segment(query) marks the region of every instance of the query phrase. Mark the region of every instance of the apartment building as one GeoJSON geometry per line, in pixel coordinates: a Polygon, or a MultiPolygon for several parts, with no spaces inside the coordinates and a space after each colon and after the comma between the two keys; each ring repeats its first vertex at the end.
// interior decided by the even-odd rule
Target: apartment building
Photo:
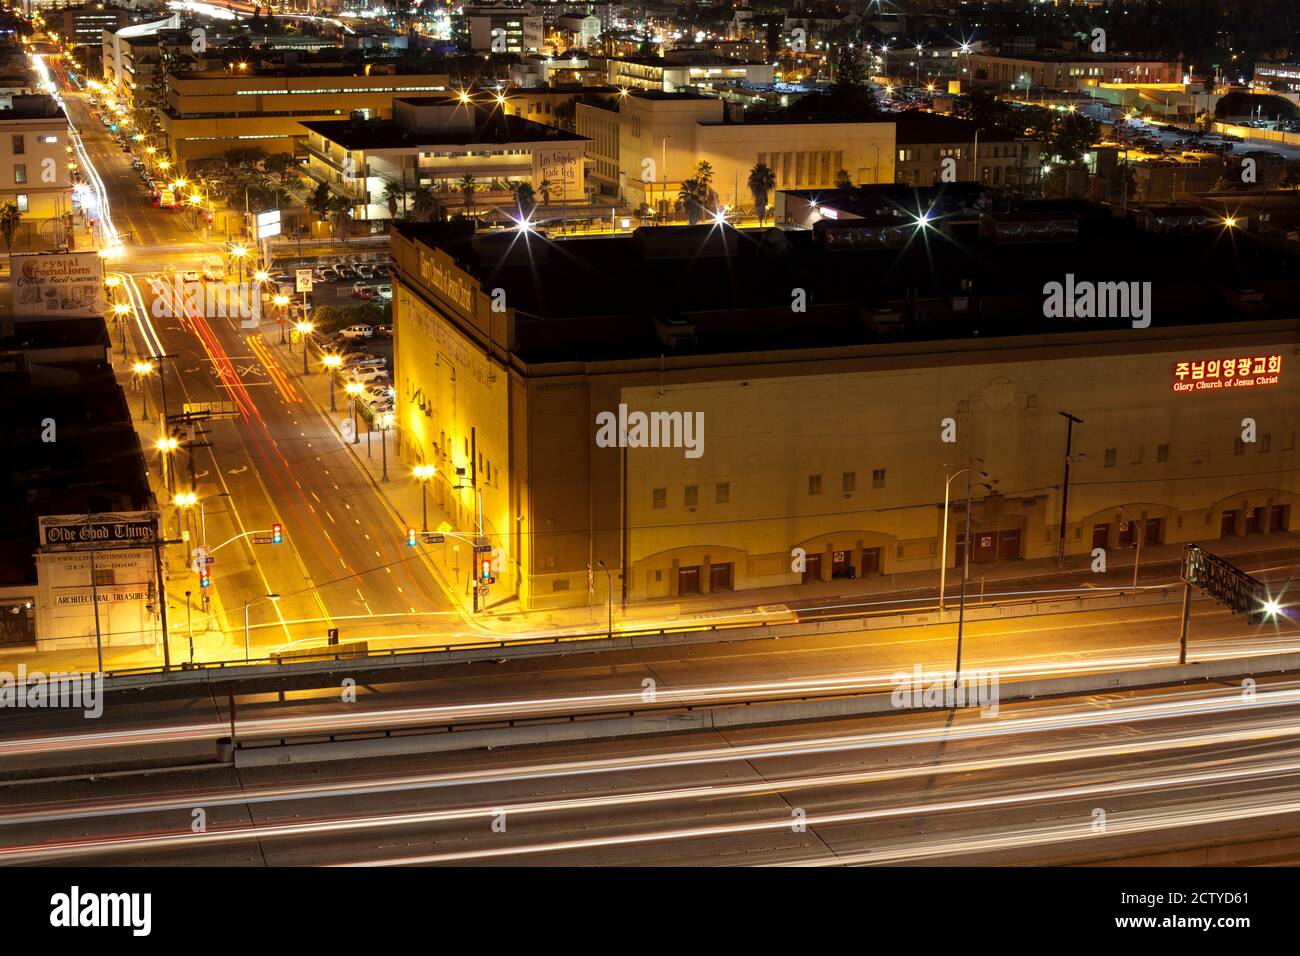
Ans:
{"type": "Polygon", "coordinates": [[[51,96],[0,94],[0,202],[13,201],[26,221],[36,224],[71,212],[71,173],[68,167],[68,123],[64,113],[51,96]]]}

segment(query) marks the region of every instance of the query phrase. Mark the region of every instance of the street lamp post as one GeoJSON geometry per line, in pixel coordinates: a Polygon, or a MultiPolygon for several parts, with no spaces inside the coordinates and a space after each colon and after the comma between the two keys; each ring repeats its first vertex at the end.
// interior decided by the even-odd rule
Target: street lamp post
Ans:
{"type": "MultiPolygon", "coordinates": [[[[946,559],[948,536],[948,526],[950,491],[952,481],[964,473],[974,470],[973,466],[962,469],[945,478],[943,517],[943,527],[941,547],[941,575],[939,593],[939,612],[943,612],[945,608],[946,582],[946,559]]],[[[987,479],[987,474],[980,470],[980,476],[987,479]]],[[[974,460],[982,463],[982,458],[974,460]]],[[[969,547],[969,541],[967,541],[967,550],[969,547]]]]}
{"type": "Polygon", "coordinates": [[[303,359],[303,375],[308,376],[308,364],[309,338],[314,328],[313,322],[305,321],[299,321],[295,327],[299,334],[302,347],[303,359]]]}
{"type": "Polygon", "coordinates": [[[143,421],[149,421],[147,406],[147,399],[148,389],[144,379],[153,369],[152,363],[145,361],[139,361],[133,364],[133,372],[136,376],[142,393],[141,404],[141,416],[143,421]]]}
{"type": "Polygon", "coordinates": [[[174,494],[174,467],[168,456],[173,453],[179,445],[177,439],[170,437],[159,438],[156,445],[163,457],[164,478],[170,493],[174,494]]]}
{"type": "Polygon", "coordinates": [[[341,365],[342,361],[342,357],[335,353],[327,353],[322,358],[322,363],[326,368],[329,380],[330,410],[336,412],[335,391],[335,381],[337,370],[341,365]]]}
{"type": "MultiPolygon", "coordinates": [[[[607,579],[607,637],[612,640],[612,573],[602,558],[597,561],[597,566],[606,573],[607,579]]],[[[591,570],[591,565],[587,564],[588,570],[591,570]]]]}
{"type": "Polygon", "coordinates": [[[1060,415],[1067,419],[1067,440],[1062,488],[1061,514],[1058,537],[1058,567],[1064,568],[1065,556],[1065,542],[1067,518],[1067,511],[1072,443],[1072,430],[1074,424],[1083,424],[1083,420],[1065,411],[1060,411],[1060,415]]]}
{"type": "Polygon", "coordinates": [[[244,615],[245,659],[247,663],[250,659],[249,614],[250,606],[262,600],[278,601],[281,596],[277,593],[269,593],[246,600],[243,607],[244,615]]]}
{"type": "MultiPolygon", "coordinates": [[[[964,626],[964,612],[966,588],[969,575],[969,564],[971,548],[971,517],[974,468],[969,468],[967,472],[968,483],[965,522],[963,565],[960,596],[954,688],[960,687],[964,626]]],[[[985,483],[980,482],[983,487],[992,488],[985,483]]],[[[983,477],[987,477],[986,473],[980,472],[983,477]]]]}
{"type": "Polygon", "coordinates": [[[357,430],[356,413],[356,401],[357,397],[363,390],[363,386],[358,382],[348,382],[345,386],[345,391],[349,397],[350,411],[353,437],[352,444],[359,444],[359,435],[357,430]]]}
{"type": "Polygon", "coordinates": [[[391,413],[381,413],[375,416],[375,420],[381,435],[381,457],[382,467],[381,482],[388,482],[387,468],[386,447],[386,434],[392,422],[393,417],[391,413]]]}
{"type": "Polygon", "coordinates": [[[281,310],[278,322],[280,334],[280,344],[286,344],[285,329],[287,322],[287,307],[289,303],[288,295],[278,294],[273,297],[273,304],[281,310]]]}

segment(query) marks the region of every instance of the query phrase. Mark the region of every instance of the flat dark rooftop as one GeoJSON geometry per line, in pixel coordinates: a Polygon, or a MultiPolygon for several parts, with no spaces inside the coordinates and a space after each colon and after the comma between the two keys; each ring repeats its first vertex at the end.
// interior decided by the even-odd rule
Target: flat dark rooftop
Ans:
{"type": "Polygon", "coordinates": [[[713,226],[650,228],[627,236],[554,240],[508,232],[459,238],[437,224],[398,224],[393,229],[408,239],[442,247],[487,288],[504,287],[517,314],[517,353],[528,362],[591,361],[675,354],[720,354],[770,350],[793,350],[898,341],[939,341],[1131,327],[1126,319],[1048,320],[1043,315],[1043,286],[1072,272],[1078,281],[1152,281],[1154,324],[1164,326],[1300,316],[1300,261],[1236,232],[1229,240],[1220,228],[1179,235],[1153,235],[1097,206],[1077,201],[1007,204],[983,214],[967,211],[939,217],[922,232],[902,217],[896,225],[831,223],[812,231],[742,230],[713,226]],[[1019,221],[1030,235],[1064,223],[1074,237],[1055,241],[999,241],[990,230],[1014,236],[1019,221]],[[1264,293],[1268,306],[1264,314],[1242,313],[1230,290],[1244,285],[1264,293]],[[684,322],[693,327],[693,341],[667,348],[659,335],[663,322],[684,322]],[[805,289],[809,311],[796,315],[791,309],[792,289],[805,289]],[[845,228],[865,236],[863,247],[844,247],[845,228]],[[881,313],[895,316],[891,322],[874,321],[881,313]]]}
{"type": "Polygon", "coordinates": [[[0,121],[7,119],[40,119],[44,118],[55,119],[63,117],[64,113],[51,96],[40,94],[19,94],[12,97],[12,107],[8,109],[0,109],[0,121]]]}
{"type": "Polygon", "coordinates": [[[1004,142],[1016,140],[1015,133],[1003,128],[982,126],[971,120],[938,114],[915,111],[906,111],[890,115],[896,125],[896,141],[899,145],[930,144],[973,141],[976,129],[980,131],[980,142],[1004,142]]]}
{"type": "Polygon", "coordinates": [[[425,146],[573,141],[584,141],[585,137],[519,117],[494,114],[485,117],[471,130],[460,127],[451,127],[444,130],[412,131],[391,120],[373,120],[360,123],[349,120],[304,122],[300,125],[349,150],[370,150],[425,146]]]}

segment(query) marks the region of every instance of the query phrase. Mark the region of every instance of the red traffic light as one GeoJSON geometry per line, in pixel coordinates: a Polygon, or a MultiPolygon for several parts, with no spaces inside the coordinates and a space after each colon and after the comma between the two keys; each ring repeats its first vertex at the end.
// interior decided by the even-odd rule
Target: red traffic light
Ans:
{"type": "Polygon", "coordinates": [[[276,544],[282,543],[282,525],[279,523],[274,523],[272,527],[272,542],[276,544]]]}
{"type": "Polygon", "coordinates": [[[491,572],[492,570],[492,563],[490,558],[484,558],[481,563],[481,580],[485,583],[490,583],[492,578],[491,572]]]}
{"type": "Polygon", "coordinates": [[[412,527],[407,528],[407,547],[416,547],[416,530],[412,527]]]}

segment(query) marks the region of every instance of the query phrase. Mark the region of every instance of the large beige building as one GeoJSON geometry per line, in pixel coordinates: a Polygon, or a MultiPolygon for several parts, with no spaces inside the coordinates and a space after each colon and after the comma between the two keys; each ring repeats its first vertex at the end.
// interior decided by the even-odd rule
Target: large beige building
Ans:
{"type": "Polygon", "coordinates": [[[13,201],[26,221],[33,224],[33,229],[40,229],[46,221],[71,212],[71,173],[68,167],[68,124],[64,113],[51,96],[2,94],[0,98],[0,202],[13,201]]]}
{"type": "Polygon", "coordinates": [[[1152,57],[1098,53],[1026,53],[1022,54],[974,52],[968,56],[974,85],[992,85],[1002,88],[1017,88],[1023,91],[1033,88],[1073,89],[1105,83],[1148,84],[1182,83],[1182,62],[1162,60],[1152,57]]]}
{"type": "Polygon", "coordinates": [[[449,81],[446,74],[407,74],[391,66],[371,67],[312,70],[237,70],[233,72],[200,72],[168,76],[168,105],[161,117],[162,129],[178,170],[198,159],[217,157],[236,146],[258,146],[269,152],[302,152],[308,135],[302,121],[351,117],[355,112],[367,118],[391,118],[394,98],[446,91],[449,81]]]}
{"type": "MultiPolygon", "coordinates": [[[[1025,228],[1053,212],[1039,207],[993,224],[950,216],[946,243],[936,234],[905,249],[883,248],[857,223],[833,238],[835,222],[810,232],[737,232],[720,228],[644,229],[631,236],[552,243],[513,236],[456,236],[444,229],[401,224],[394,229],[397,425],[401,458],[438,466],[435,497],[466,535],[482,534],[504,556],[490,602],[514,597],[533,609],[592,602],[586,568],[605,561],[627,601],[937,568],[941,559],[945,476],[979,459],[994,487],[975,494],[971,559],[976,563],[1047,557],[1057,553],[1068,411],[1076,416],[1064,546],[1069,557],[1146,542],[1200,542],[1293,528],[1297,481],[1295,409],[1300,403],[1300,296],[1282,280],[1257,283],[1274,308],[1267,319],[1205,275],[1173,276],[1155,291],[1152,326],[1137,330],[1130,321],[1044,320],[1041,290],[1045,276],[1065,280],[1060,237],[1035,241],[1025,228]],[[1255,421],[1254,441],[1242,441],[1246,417],[1255,421]]],[[[1100,215],[1081,219],[1071,256],[1115,275],[1149,239],[1100,215]]],[[[964,554],[963,505],[953,504],[946,551],[950,565],[964,554]]]]}
{"type": "Polygon", "coordinates": [[[659,93],[640,91],[617,97],[607,105],[577,104],[576,131],[589,139],[590,174],[601,193],[637,209],[643,203],[653,209],[676,202],[682,181],[692,176],[698,162],[708,161],[714,170],[714,187],[721,203],[737,209],[753,207],[747,181],[751,169],[760,162],[774,170],[777,189],[833,186],[841,169],[857,184],[894,181],[894,126],[893,122],[825,121],[813,116],[775,114],[768,123],[746,115],[728,117],[728,105],[715,98],[691,93],[659,93]]]}

